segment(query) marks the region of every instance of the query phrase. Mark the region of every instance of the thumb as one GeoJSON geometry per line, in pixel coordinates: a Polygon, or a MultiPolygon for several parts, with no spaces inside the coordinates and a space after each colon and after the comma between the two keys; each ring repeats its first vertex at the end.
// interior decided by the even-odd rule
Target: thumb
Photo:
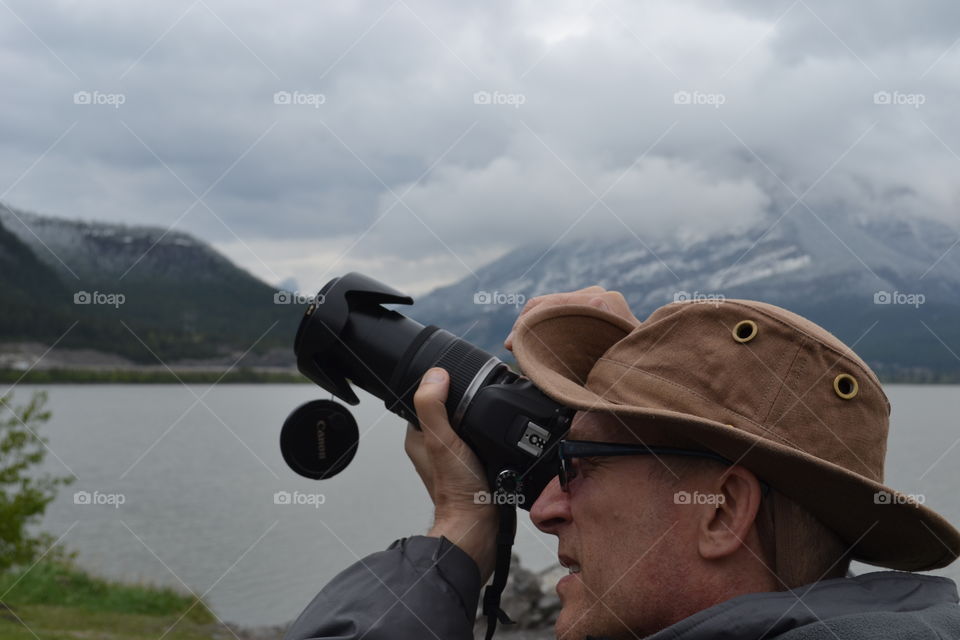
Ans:
{"type": "Polygon", "coordinates": [[[426,438],[428,448],[440,444],[448,448],[455,440],[456,435],[449,423],[445,403],[448,392],[449,382],[449,376],[444,369],[436,367],[426,371],[414,396],[415,409],[421,425],[421,429],[433,437],[426,438]]]}

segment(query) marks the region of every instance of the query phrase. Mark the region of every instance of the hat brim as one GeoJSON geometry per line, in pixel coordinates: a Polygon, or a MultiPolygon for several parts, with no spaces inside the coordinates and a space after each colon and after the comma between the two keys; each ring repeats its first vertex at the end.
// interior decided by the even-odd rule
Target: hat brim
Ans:
{"type": "Polygon", "coordinates": [[[605,352],[631,332],[636,325],[616,315],[585,305],[560,305],[529,311],[514,330],[513,351],[524,374],[549,397],[575,410],[608,413],[624,417],[645,419],[631,423],[631,430],[647,444],[686,445],[710,450],[749,469],[779,492],[800,504],[852,547],[851,557],[862,562],[900,570],[930,570],[947,566],[960,555],[960,533],[936,512],[891,488],[839,466],[792,447],[707,418],[669,410],[610,402],[587,387],[588,374],[605,352]]]}

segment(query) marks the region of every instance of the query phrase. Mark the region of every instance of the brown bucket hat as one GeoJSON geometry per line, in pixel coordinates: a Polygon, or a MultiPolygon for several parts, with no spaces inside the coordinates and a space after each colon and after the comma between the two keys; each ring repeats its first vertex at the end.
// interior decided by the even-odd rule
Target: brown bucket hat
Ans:
{"type": "Polygon", "coordinates": [[[656,310],[640,326],[592,306],[564,305],[535,309],[524,315],[515,330],[513,351],[524,374],[551,398],[571,408],[639,418],[634,432],[648,445],[683,445],[712,451],[749,469],[779,492],[802,505],[851,546],[854,560],[900,570],[929,570],[949,565],[960,553],[960,533],[942,517],[913,498],[882,485],[890,406],[877,378],[867,365],[834,335],[798,315],[769,304],[744,300],[672,303],[656,310]]]}

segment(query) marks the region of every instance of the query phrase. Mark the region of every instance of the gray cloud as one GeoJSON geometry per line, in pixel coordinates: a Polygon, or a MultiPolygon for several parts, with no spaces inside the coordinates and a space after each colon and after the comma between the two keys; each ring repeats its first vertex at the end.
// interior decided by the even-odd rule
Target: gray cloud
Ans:
{"type": "Polygon", "coordinates": [[[590,233],[633,233],[643,237],[684,230],[701,233],[778,216],[799,197],[819,214],[922,215],[957,222],[960,135],[952,117],[960,100],[954,79],[960,56],[960,18],[948,2],[872,3],[870,9],[824,2],[557,3],[550,8],[504,3],[469,6],[403,0],[332,5],[189,2],[131,7],[123,3],[89,2],[56,8],[20,0],[0,9],[0,76],[5,98],[0,105],[0,192],[10,204],[57,215],[166,226],[173,224],[213,242],[252,272],[274,282],[293,274],[307,288],[346,269],[362,269],[418,291],[465,275],[512,246],[590,233]],[[74,104],[74,93],[83,91],[123,95],[124,104],[74,104]],[[275,93],[288,92],[294,104],[276,104],[275,93]],[[193,199],[203,196],[213,213],[193,199]]]}

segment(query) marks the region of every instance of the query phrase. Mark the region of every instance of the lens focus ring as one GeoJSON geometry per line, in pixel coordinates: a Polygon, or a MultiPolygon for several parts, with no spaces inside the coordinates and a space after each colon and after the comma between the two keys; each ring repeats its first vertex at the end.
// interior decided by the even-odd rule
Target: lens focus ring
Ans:
{"type": "Polygon", "coordinates": [[[446,403],[449,413],[459,405],[464,394],[477,374],[491,358],[490,354],[458,338],[453,338],[450,344],[446,346],[434,366],[442,367],[450,373],[450,386],[446,403]]]}

